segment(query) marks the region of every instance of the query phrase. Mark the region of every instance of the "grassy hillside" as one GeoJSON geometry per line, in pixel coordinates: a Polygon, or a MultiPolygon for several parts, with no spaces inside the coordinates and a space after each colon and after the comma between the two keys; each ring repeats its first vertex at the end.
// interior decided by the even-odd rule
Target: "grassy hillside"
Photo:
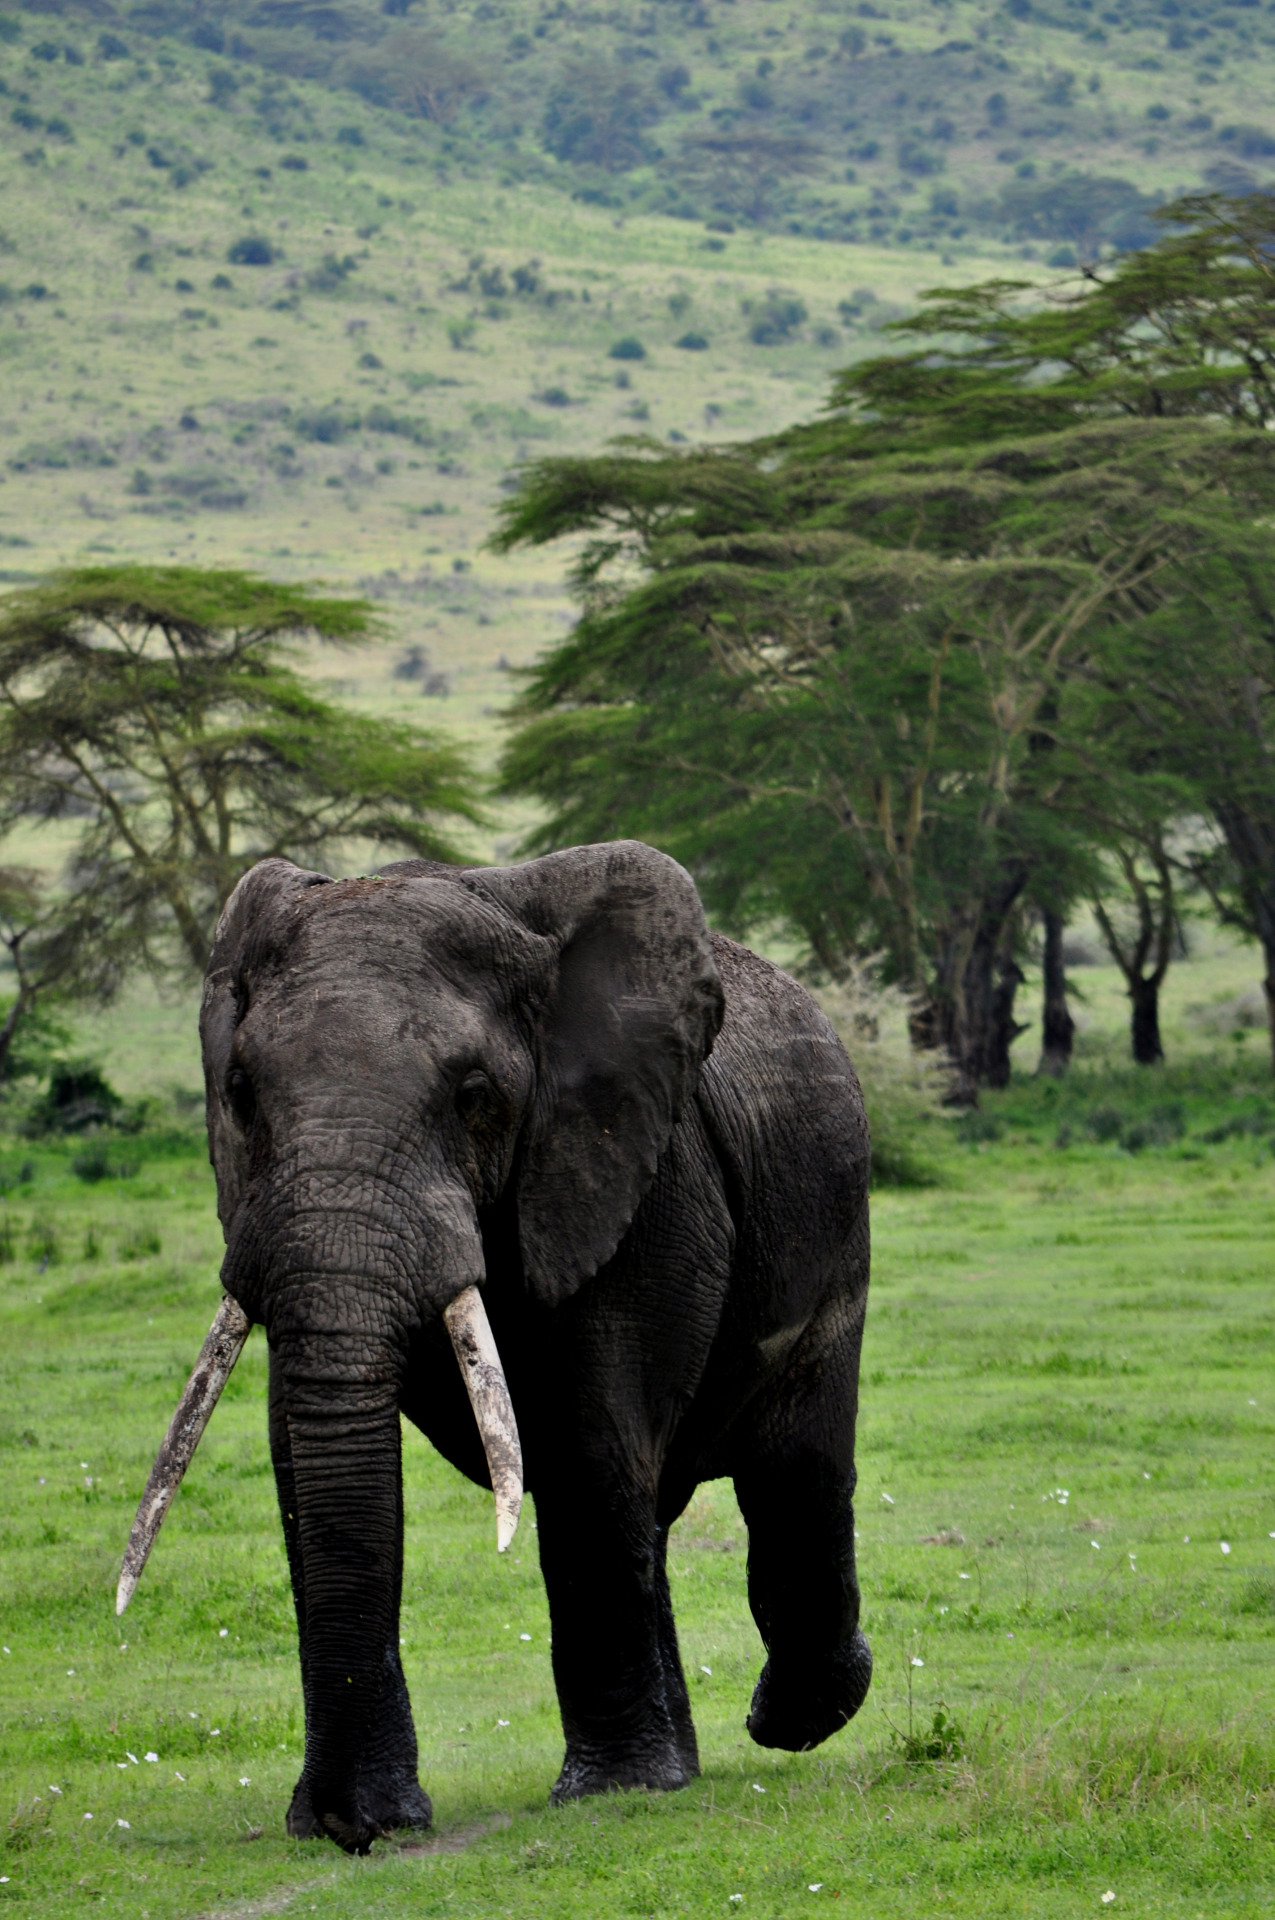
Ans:
{"type": "MultiPolygon", "coordinates": [[[[0,179],[0,568],[13,583],[70,559],[121,555],[245,564],[279,576],[316,576],[373,594],[392,616],[393,643],[357,657],[329,657],[316,667],[351,702],[384,712],[428,697],[431,715],[473,734],[508,692],[502,662],[520,665],[567,617],[559,554],[500,562],[480,554],[503,479],[528,452],[596,445],[617,432],[649,432],[668,438],[759,432],[817,407],[836,364],[877,341],[871,323],[908,302],[934,271],[926,257],[750,233],[723,237],[655,214],[631,218],[530,185],[439,173],[422,165],[418,128],[368,112],[362,148],[337,138],[354,109],[316,83],[287,89],[292,130],[310,134],[281,150],[256,112],[212,103],[209,55],[179,44],[144,67],[87,53],[83,66],[34,58],[26,22],[18,39],[0,45],[0,179]]],[[[985,273],[991,260],[970,258],[961,274],[985,273]]]]}
{"type": "Polygon", "coordinates": [[[878,326],[934,281],[1047,271],[1045,256],[1140,232],[1148,199],[1244,165],[1260,176],[1270,17],[1259,9],[1151,11],[934,6],[774,8],[770,0],[588,14],[565,7],[253,6],[60,7],[0,17],[0,573],[15,583],[61,561],[115,555],[224,561],[365,590],[392,616],[385,646],[315,664],[346,700],[377,712],[428,699],[430,715],[489,746],[508,675],[569,619],[559,553],[497,561],[481,551],[501,485],[529,452],[596,447],[619,432],[688,440],[755,434],[816,409],[834,368],[879,346],[878,326]],[[637,144],[597,154],[571,101],[587,94],[597,126],[623,94],[637,144]]]}
{"type": "MultiPolygon", "coordinates": [[[[1096,0],[894,0],[890,6],[797,0],[780,14],[770,0],[670,0],[614,7],[502,0],[345,0],[345,4],[236,0],[210,14],[198,0],[83,6],[41,0],[31,34],[46,57],[110,64],[118,86],[180,44],[202,52],[221,117],[277,145],[324,137],[293,81],[321,81],[344,106],[346,122],[336,133],[351,152],[368,141],[367,108],[405,133],[421,163],[445,170],[478,167],[617,207],[642,206],[688,219],[722,217],[830,237],[960,240],[970,231],[1088,243],[1136,228],[1147,203],[1168,184],[1259,177],[1275,154],[1266,114],[1275,33],[1260,0],[1234,6],[1141,0],[1113,9],[1096,0]],[[1059,193],[1060,175],[1110,176],[1124,191],[1059,193]]],[[[194,144],[171,162],[190,167],[199,157],[194,144]]]]}

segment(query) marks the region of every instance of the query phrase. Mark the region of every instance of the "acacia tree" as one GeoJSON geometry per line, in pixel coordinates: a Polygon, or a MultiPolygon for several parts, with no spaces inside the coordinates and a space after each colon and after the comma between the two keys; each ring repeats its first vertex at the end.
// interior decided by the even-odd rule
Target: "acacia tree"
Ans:
{"type": "Polygon", "coordinates": [[[1227,436],[1193,426],[1105,422],[1002,446],[840,463],[757,447],[680,458],[641,444],[594,462],[543,462],[530,473],[502,538],[546,538],[585,526],[595,533],[577,571],[585,617],[529,680],[503,776],[510,791],[532,792],[550,809],[537,846],[624,830],[654,837],[691,864],[719,914],[742,927],[778,914],[800,928],[827,969],[850,950],[884,948],[892,975],[920,998],[916,1037],[947,1046],[957,1066],[960,1098],[1007,1072],[1015,916],[1042,864],[1078,867],[1084,860],[1066,794],[1080,776],[1052,749],[1071,690],[1102,633],[1143,617],[1194,531],[1181,521],[1182,498],[1213,489],[1232,446],[1227,436]]]}
{"type": "Polygon", "coordinates": [[[14,881],[9,908],[19,910],[4,937],[19,980],[13,1024],[42,992],[107,994],[130,965],[202,973],[222,905],[247,867],[272,853],[314,862],[359,841],[433,857],[453,857],[448,827],[478,818],[473,777],[459,751],[419,728],[365,719],[320,698],[299,673],[295,649],[308,637],[353,644],[373,631],[369,607],[228,572],[126,567],[69,571],[0,602],[0,831],[37,817],[67,823],[71,843],[62,876],[36,894],[33,881],[14,881]]]}
{"type": "Polygon", "coordinates": [[[1014,919],[1029,895],[1060,898],[1049,871],[1075,876],[1102,843],[1074,799],[1095,777],[1088,716],[1097,695],[1130,705],[1131,636],[1180,614],[1211,569],[1255,555],[1253,525],[1275,496],[1264,410],[1269,289],[1258,213],[1194,203],[1176,211],[1198,227],[1036,312],[1007,284],[932,298],[932,311],[903,330],[941,337],[925,350],[881,358],[841,376],[827,417],[762,443],[677,455],[637,441],[596,459],[536,462],[506,509],[498,546],[587,534],[575,577],[584,618],[527,682],[503,771],[507,790],[534,794],[548,810],[536,846],[624,830],[657,839],[691,864],[720,916],[742,928],[778,916],[800,931],[829,970],[852,948],[885,949],[893,976],[918,995],[917,1035],[952,1051],[961,1099],[1007,1072],[1015,977],[1014,919]]]}

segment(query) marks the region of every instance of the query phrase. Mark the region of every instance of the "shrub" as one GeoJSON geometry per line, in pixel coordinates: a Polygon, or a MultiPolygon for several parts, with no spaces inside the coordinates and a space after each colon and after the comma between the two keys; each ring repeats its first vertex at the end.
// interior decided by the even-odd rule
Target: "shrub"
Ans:
{"type": "Polygon", "coordinates": [[[95,1141],[72,1159],[71,1168],[76,1177],[87,1183],[96,1183],[110,1176],[111,1169],[105,1144],[100,1141],[95,1141]]]}
{"type": "Polygon", "coordinates": [[[899,987],[881,982],[879,963],[872,958],[855,962],[843,980],[818,990],[817,998],[845,1044],[862,1086],[871,1134],[873,1186],[922,1187],[939,1184],[940,1172],[927,1152],[926,1130],[934,1139],[948,1072],[943,1057],[936,1053],[918,1054],[911,1046],[907,1027],[912,1002],[899,987]]]}
{"type": "Polygon", "coordinates": [[[130,50],[126,42],[113,33],[105,32],[98,37],[97,50],[103,60],[110,61],[130,57],[130,50]]]}
{"type": "Polygon", "coordinates": [[[709,345],[708,337],[696,332],[688,332],[680,337],[675,343],[678,348],[689,351],[702,351],[707,349],[709,345]]]}
{"type": "Polygon", "coordinates": [[[273,263],[276,257],[275,249],[269,240],[259,235],[248,235],[235,240],[228,249],[227,258],[230,263],[248,266],[267,266],[273,263]]]}
{"type": "Polygon", "coordinates": [[[772,289],[758,308],[748,302],[744,311],[753,315],[748,337],[755,345],[770,345],[788,341],[807,319],[807,309],[800,299],[772,289]]]}
{"type": "Polygon", "coordinates": [[[615,342],[609,349],[609,357],[615,360],[626,361],[638,361],[646,358],[646,350],[640,340],[634,336],[624,336],[615,342]]]}
{"type": "Polygon", "coordinates": [[[47,1090],[34,1104],[26,1119],[24,1130],[32,1135],[81,1132],[90,1127],[112,1123],[123,1104],[119,1095],[110,1086],[97,1063],[86,1059],[56,1062],[51,1071],[47,1090]]]}
{"type": "Polygon", "coordinates": [[[1124,1126],[1124,1115],[1115,1107],[1104,1105],[1093,1109],[1086,1120],[1086,1129],[1092,1138],[1098,1142],[1105,1143],[1119,1138],[1124,1126]]]}

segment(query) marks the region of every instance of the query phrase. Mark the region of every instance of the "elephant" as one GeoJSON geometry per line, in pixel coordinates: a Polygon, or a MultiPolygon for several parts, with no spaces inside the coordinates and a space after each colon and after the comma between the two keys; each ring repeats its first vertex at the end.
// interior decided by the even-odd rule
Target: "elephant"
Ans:
{"type": "MultiPolygon", "coordinates": [[[[246,872],[223,910],[207,972],[201,1016],[210,1147],[225,1238],[225,1309],[183,1401],[138,1516],[146,1549],[248,1326],[263,1324],[269,1347],[269,1438],[299,1633],[307,1745],[286,1828],[364,1853],[379,1834],[431,1822],[398,1645],[404,1546],[399,1416],[406,1416],[456,1468],[503,1499],[502,1538],[517,1515],[519,1464],[534,1498],[565,1750],[553,1801],[622,1788],[679,1789],[699,1773],[698,1751],[665,1570],[669,1531],[702,1481],[731,1477],[748,1531],[748,1599],[766,1653],[745,1726],[759,1745],[800,1752],[841,1729],[865,1700],[873,1662],[861,1628],[852,1501],[859,1361],[869,1276],[868,1131],[859,1083],[835,1032],[805,988],[774,965],[709,928],[692,878],[673,860],[640,841],[571,848],[504,868],[406,860],[341,880],[270,857],[246,872]]],[[[120,1578],[122,1607],[141,1563],[120,1578]]]]}

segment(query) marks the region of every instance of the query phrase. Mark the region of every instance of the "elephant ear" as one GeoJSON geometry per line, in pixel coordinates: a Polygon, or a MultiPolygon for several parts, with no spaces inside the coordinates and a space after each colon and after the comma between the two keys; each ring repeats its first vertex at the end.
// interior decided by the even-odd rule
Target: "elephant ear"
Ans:
{"type": "Polygon", "coordinates": [[[241,965],[249,938],[284,900],[311,887],[328,883],[328,876],[298,868],[286,859],[272,858],[260,862],[244,875],[229,897],[219,919],[204,982],[200,1024],[206,1091],[206,1110],[210,1157],[217,1177],[219,1218],[226,1232],[239,1204],[248,1171],[248,1141],[230,1100],[227,1082],[235,1031],[248,1003],[241,965]]]}
{"type": "Polygon", "coordinates": [[[532,1292],[552,1305],[569,1296],[609,1259],[629,1226],[720,1027],[724,1002],[701,904],[690,876],[675,861],[639,842],[619,842],[566,850],[514,868],[470,870],[463,881],[556,948],[556,969],[537,1021],[538,1084],[522,1140],[515,1178],[523,1265],[532,1292]]]}

